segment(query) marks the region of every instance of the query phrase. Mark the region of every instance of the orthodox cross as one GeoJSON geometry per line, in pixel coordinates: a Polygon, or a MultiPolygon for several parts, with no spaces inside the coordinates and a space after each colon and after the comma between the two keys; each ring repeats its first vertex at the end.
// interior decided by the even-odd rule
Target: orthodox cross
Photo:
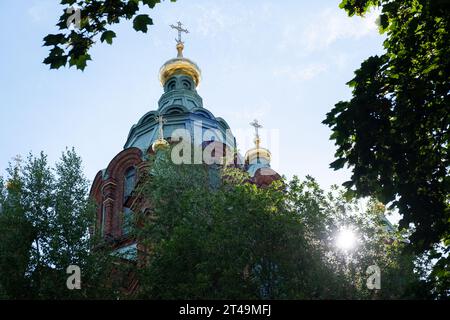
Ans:
{"type": "Polygon", "coordinates": [[[254,121],[249,124],[255,128],[255,135],[258,139],[259,137],[259,132],[258,130],[263,127],[261,124],[259,124],[258,120],[255,119],[254,121]]]}
{"type": "Polygon", "coordinates": [[[178,39],[175,39],[178,45],[179,44],[183,44],[181,37],[182,32],[186,33],[186,34],[190,32],[186,29],[184,29],[182,28],[183,24],[179,21],[178,21],[176,27],[175,25],[171,25],[169,26],[173,29],[176,29],[178,32],[178,39]]]}
{"type": "Polygon", "coordinates": [[[155,117],[155,120],[159,122],[159,139],[164,139],[163,128],[164,123],[165,123],[168,121],[161,116],[163,115],[155,117]]]}
{"type": "Polygon", "coordinates": [[[260,144],[259,129],[263,127],[261,124],[259,124],[258,120],[255,119],[254,121],[249,124],[255,128],[255,138],[254,143],[255,141],[256,148],[259,148],[260,144]]]}

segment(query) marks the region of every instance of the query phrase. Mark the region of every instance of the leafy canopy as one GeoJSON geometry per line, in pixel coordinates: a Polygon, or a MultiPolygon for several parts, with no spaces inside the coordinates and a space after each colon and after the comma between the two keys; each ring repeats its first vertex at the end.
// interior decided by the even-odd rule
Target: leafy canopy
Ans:
{"type": "Polygon", "coordinates": [[[151,208],[146,212],[136,212],[135,236],[142,246],[140,253],[146,263],[136,270],[140,286],[137,297],[147,299],[306,299],[387,298],[415,297],[419,281],[413,270],[413,257],[399,253],[404,244],[400,235],[386,233],[383,217],[384,207],[375,202],[370,203],[366,210],[361,210],[355,200],[346,200],[342,191],[336,189],[328,194],[321,190],[315,180],[309,177],[304,182],[296,178],[289,182],[278,181],[263,189],[247,182],[249,177],[240,170],[200,165],[173,165],[169,152],[165,156],[161,154],[151,159],[149,178],[138,189],[139,196],[151,200],[151,208]],[[360,240],[356,250],[345,253],[336,248],[336,236],[340,228],[348,225],[354,226],[360,240]],[[376,293],[366,288],[367,267],[375,264],[381,267],[383,280],[382,290],[376,293]]]}
{"type": "Polygon", "coordinates": [[[361,15],[374,5],[383,7],[380,22],[381,31],[388,35],[384,43],[386,54],[368,58],[355,73],[355,78],[348,83],[353,90],[352,100],[337,103],[324,122],[333,130],[332,137],[338,148],[336,154],[337,160],[331,164],[332,168],[339,169],[346,165],[353,169],[352,179],[344,185],[363,197],[374,194],[385,203],[391,203],[398,208],[403,217],[400,225],[405,228],[414,223],[414,230],[411,237],[412,244],[418,251],[428,249],[433,244],[448,236],[450,217],[449,201],[450,179],[449,138],[450,114],[448,110],[450,103],[450,8],[441,1],[410,0],[406,1],[355,1],[345,0],[340,4],[350,15],[357,14],[361,15]]]}
{"type": "Polygon", "coordinates": [[[87,182],[81,172],[81,159],[72,151],[66,151],[54,169],[49,167],[45,155],[30,156],[25,163],[19,162],[10,166],[6,183],[0,178],[0,297],[7,299],[81,299],[106,298],[183,299],[282,299],[409,298],[423,296],[422,284],[414,270],[414,256],[402,253],[404,235],[387,232],[384,217],[384,206],[373,200],[363,207],[354,199],[348,200],[342,191],[337,188],[326,194],[310,176],[303,180],[279,181],[266,188],[259,188],[248,182],[248,175],[235,169],[198,165],[174,165],[170,160],[169,153],[151,157],[146,179],[137,186],[136,195],[151,206],[146,212],[137,211],[130,227],[133,231],[130,235],[138,241],[138,262],[130,264],[119,263],[105,242],[88,232],[88,228],[95,224],[95,210],[87,198],[87,182]],[[359,239],[354,251],[344,252],[336,247],[336,235],[342,226],[352,226],[359,239]],[[71,291],[66,288],[66,267],[72,264],[80,266],[82,273],[82,290],[71,291]],[[382,273],[382,291],[368,291],[366,269],[371,265],[379,266],[382,273]],[[124,275],[130,275],[139,281],[139,290],[133,295],[123,295],[124,275]]]}
{"type": "MultiPolygon", "coordinates": [[[[148,31],[148,26],[152,25],[153,21],[148,14],[143,13],[139,14],[143,8],[153,9],[161,0],[61,0],[61,5],[64,5],[64,12],[60,17],[57,27],[59,27],[60,33],[47,35],[43,40],[45,46],[51,47],[48,57],[43,62],[51,67],[51,69],[58,69],[68,64],[70,68],[74,65],[77,69],[84,70],[91,57],[89,53],[90,48],[94,45],[99,36],[101,42],[105,42],[111,45],[117,34],[109,28],[123,20],[133,20],[133,28],[137,31],[145,33],[148,31]],[[74,9],[79,9],[79,16],[74,9]]],[[[171,0],[172,3],[177,0],[171,0]]]]}
{"type": "Polygon", "coordinates": [[[385,54],[369,57],[355,73],[355,77],[347,84],[354,90],[352,100],[338,102],[323,122],[333,130],[331,137],[337,146],[336,159],[330,166],[336,170],[346,165],[352,169],[352,179],[344,184],[350,192],[362,196],[374,195],[384,203],[388,203],[397,208],[402,216],[400,226],[411,230],[410,247],[419,253],[431,253],[431,258],[438,262],[432,274],[444,295],[450,294],[450,199],[449,150],[450,132],[450,6],[447,0],[345,0],[339,5],[351,15],[363,15],[373,7],[381,7],[380,31],[387,35],[384,45],[385,54]]]}
{"type": "Polygon", "coordinates": [[[30,154],[25,162],[19,159],[9,166],[6,187],[2,178],[0,181],[0,297],[7,299],[75,299],[115,297],[113,282],[108,280],[113,264],[107,250],[91,250],[98,242],[95,235],[89,233],[89,229],[95,222],[96,212],[87,195],[89,181],[83,176],[81,158],[72,150],[65,150],[55,168],[48,166],[47,157],[43,152],[37,156],[30,154]],[[82,286],[81,290],[68,290],[66,283],[68,276],[66,270],[71,265],[80,266],[82,286]]]}

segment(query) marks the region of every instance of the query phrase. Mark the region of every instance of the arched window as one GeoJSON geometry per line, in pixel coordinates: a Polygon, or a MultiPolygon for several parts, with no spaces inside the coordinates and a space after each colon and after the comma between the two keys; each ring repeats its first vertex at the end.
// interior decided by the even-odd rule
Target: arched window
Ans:
{"type": "Polygon", "coordinates": [[[173,80],[169,82],[167,86],[167,87],[169,91],[174,90],[176,87],[176,82],[177,81],[173,80]]]}
{"type": "Polygon", "coordinates": [[[192,86],[191,87],[191,83],[187,80],[183,80],[182,83],[184,89],[186,89],[190,90],[192,86]]]}
{"type": "Polygon", "coordinates": [[[124,181],[124,202],[128,201],[127,200],[131,195],[135,187],[136,179],[136,169],[135,167],[131,167],[126,171],[124,181]]]}
{"type": "Polygon", "coordinates": [[[177,107],[171,107],[167,109],[165,113],[168,114],[182,114],[184,112],[183,108],[177,107]]]}

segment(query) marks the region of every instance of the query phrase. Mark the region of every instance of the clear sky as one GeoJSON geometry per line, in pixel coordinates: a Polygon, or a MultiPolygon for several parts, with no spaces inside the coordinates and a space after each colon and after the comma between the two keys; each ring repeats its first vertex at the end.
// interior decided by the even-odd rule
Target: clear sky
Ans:
{"type": "Polygon", "coordinates": [[[375,24],[376,12],[364,18],[349,18],[338,6],[339,0],[308,1],[304,0],[179,0],[175,3],[166,1],[149,11],[154,23],[147,34],[135,32],[129,20],[111,28],[118,34],[112,46],[98,42],[90,53],[93,59],[83,73],[75,69],[50,70],[42,62],[49,49],[42,46],[42,38],[49,33],[57,33],[56,23],[63,9],[58,0],[1,0],[0,5],[0,175],[14,155],[44,150],[53,163],[65,148],[74,146],[83,159],[86,175],[91,179],[122,149],[130,129],[146,112],[157,109],[157,102],[162,93],[158,78],[159,67],[167,60],[176,56],[174,33],[169,26],[180,19],[191,32],[186,38],[185,56],[195,61],[202,68],[203,80],[198,90],[207,109],[226,120],[237,137],[239,150],[244,154],[250,142],[243,134],[248,130],[250,121],[257,117],[264,126],[262,137],[268,132],[279,133],[279,143],[263,138],[262,145],[269,147],[274,155],[273,168],[287,176],[309,174],[317,178],[323,187],[344,182],[349,178],[349,171],[334,171],[328,168],[336,149],[329,139],[330,130],[321,123],[336,102],[350,98],[351,92],[345,83],[352,79],[354,70],[369,56],[383,52],[382,41],[375,24]]]}

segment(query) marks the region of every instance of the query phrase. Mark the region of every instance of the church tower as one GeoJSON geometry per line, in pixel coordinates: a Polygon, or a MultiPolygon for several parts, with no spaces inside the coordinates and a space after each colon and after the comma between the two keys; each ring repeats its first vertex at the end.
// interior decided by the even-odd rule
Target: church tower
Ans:
{"type": "Polygon", "coordinates": [[[255,147],[246,152],[245,159],[236,152],[236,139],[232,134],[229,126],[224,119],[215,116],[204,107],[202,99],[198,93],[197,88],[201,80],[201,71],[197,64],[184,56],[184,43],[181,38],[181,33],[189,33],[179,22],[171,27],[179,32],[176,41],[177,56],[163,64],[159,72],[159,78],[164,91],[159,101],[156,109],[147,113],[131,128],[123,150],[115,156],[106,169],[100,171],[96,176],[91,189],[91,196],[97,204],[97,213],[96,228],[108,242],[122,255],[129,255],[130,259],[136,259],[137,246],[128,235],[127,225],[126,221],[132,217],[133,213],[132,209],[144,211],[145,207],[136,209],[136,196],[133,191],[140,178],[145,176],[148,171],[148,157],[167,147],[180,141],[180,133],[183,133],[182,141],[187,139],[190,144],[204,150],[209,146],[216,158],[225,157],[233,161],[227,163],[248,172],[250,176],[250,181],[260,186],[264,186],[281,177],[269,167],[271,155],[268,149],[262,148],[258,130],[262,126],[255,120],[251,125],[255,127],[255,147]]]}

